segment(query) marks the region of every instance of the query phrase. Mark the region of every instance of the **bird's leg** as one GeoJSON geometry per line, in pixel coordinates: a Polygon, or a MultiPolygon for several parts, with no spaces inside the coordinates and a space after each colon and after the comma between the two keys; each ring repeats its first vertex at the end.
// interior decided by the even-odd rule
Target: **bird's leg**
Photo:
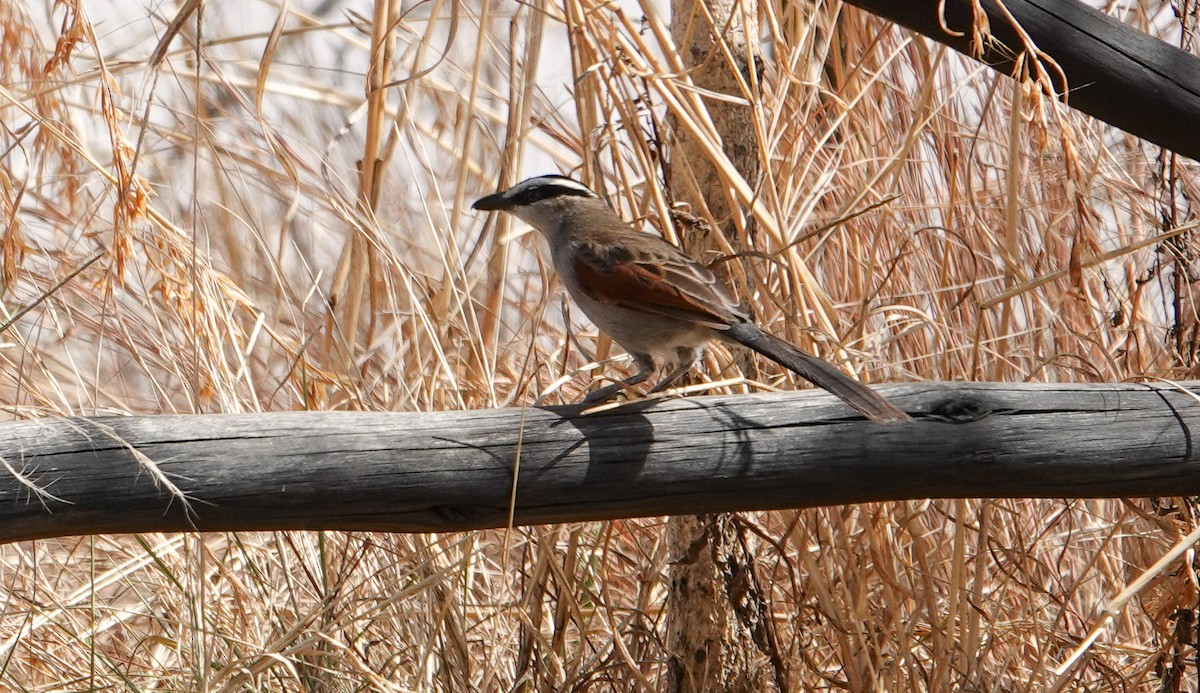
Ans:
{"type": "Polygon", "coordinates": [[[604,387],[591,393],[584,398],[584,403],[591,404],[606,401],[621,392],[644,382],[649,379],[656,369],[656,365],[651,357],[645,354],[634,354],[635,363],[637,370],[633,375],[623,380],[604,387]]]}
{"type": "Polygon", "coordinates": [[[679,361],[677,366],[650,389],[648,394],[656,393],[665,390],[687,373],[695,364],[699,360],[701,352],[699,350],[689,347],[678,347],[677,352],[679,361]]]}

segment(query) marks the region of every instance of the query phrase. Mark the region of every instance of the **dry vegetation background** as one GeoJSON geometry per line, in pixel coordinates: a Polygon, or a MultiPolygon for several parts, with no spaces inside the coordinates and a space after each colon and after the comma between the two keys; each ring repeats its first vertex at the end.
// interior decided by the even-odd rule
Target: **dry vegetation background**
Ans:
{"type": "MultiPolygon", "coordinates": [[[[670,120],[704,133],[702,102],[670,48],[664,8],[594,0],[388,3],[210,2],[176,23],[177,5],[0,2],[0,208],[5,222],[0,270],[0,397],[7,417],[308,409],[432,410],[530,403],[542,392],[573,401],[587,385],[588,353],[607,353],[590,328],[568,342],[562,305],[532,242],[468,209],[500,182],[550,170],[580,173],[653,227],[672,209],[662,180],[683,170],[671,158],[670,120]]],[[[1198,166],[1037,98],[1037,92],[836,2],[761,1],[765,59],[748,96],[765,176],[743,184],[758,195],[739,231],[716,245],[744,254],[733,270],[763,324],[827,355],[840,346],[864,378],[879,380],[1117,381],[1141,377],[1194,378],[1197,320],[1190,281],[1197,249],[1190,234],[1170,234],[1195,218],[1198,166]]],[[[0,688],[7,690],[511,690],[651,690],[663,682],[666,552],[660,519],[420,536],[318,533],[70,538],[0,546],[0,688]]],[[[1145,691],[1194,686],[1197,588],[1191,551],[1147,582],[1134,582],[1195,526],[1196,505],[1175,501],[934,501],[746,515],[782,658],[796,683],[812,690],[1145,691]],[[1129,585],[1131,599],[1104,610],[1129,585]]],[[[1150,0],[1109,7],[1124,22],[1177,41],[1196,21],[1150,0]]],[[[734,390],[789,383],[760,363],[739,381],[740,355],[713,354],[708,373],[734,390]]]]}

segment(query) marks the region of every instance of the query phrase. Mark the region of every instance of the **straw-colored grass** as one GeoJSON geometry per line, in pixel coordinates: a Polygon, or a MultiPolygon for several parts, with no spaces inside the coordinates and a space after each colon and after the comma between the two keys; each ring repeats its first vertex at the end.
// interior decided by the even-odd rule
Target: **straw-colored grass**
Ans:
{"type": "MultiPolygon", "coordinates": [[[[721,158],[699,94],[672,49],[662,8],[591,1],[398,4],[381,1],[303,12],[299,4],[182,3],[195,12],[172,18],[176,6],[58,2],[50,20],[24,3],[0,2],[0,208],[6,221],[0,267],[0,398],[9,417],[305,409],[436,410],[576,399],[594,376],[620,374],[624,362],[584,368],[608,348],[559,295],[530,235],[514,241],[516,226],[471,212],[471,199],[530,173],[575,171],[608,193],[625,214],[676,238],[663,220],[679,213],[666,193],[674,123],[708,142],[747,232],[716,240],[762,325],[826,355],[841,353],[865,380],[1117,381],[1143,377],[1195,377],[1197,315],[1189,275],[1197,253],[1191,234],[1167,238],[1197,208],[1200,169],[1077,113],[1060,112],[1029,88],[836,2],[760,4],[765,52],[761,73],[738,98],[752,111],[763,177],[744,181],[721,158]]],[[[512,690],[648,690],[664,683],[666,541],[659,519],[428,536],[318,533],[70,538],[1,547],[0,688],[7,690],[512,690]]],[[[1175,690],[1194,685],[1197,588],[1190,551],[1142,584],[1135,582],[1197,524],[1191,499],[1148,501],[929,501],[744,515],[745,531],[790,680],[808,690],[1175,690]],[[1132,598],[1106,612],[1111,599],[1133,584],[1132,598]]],[[[726,387],[794,386],[766,363],[726,387]]],[[[742,356],[717,349],[708,361],[711,379],[735,378],[742,356]]],[[[1122,19],[1171,33],[1179,27],[1142,8],[1122,19]]]]}

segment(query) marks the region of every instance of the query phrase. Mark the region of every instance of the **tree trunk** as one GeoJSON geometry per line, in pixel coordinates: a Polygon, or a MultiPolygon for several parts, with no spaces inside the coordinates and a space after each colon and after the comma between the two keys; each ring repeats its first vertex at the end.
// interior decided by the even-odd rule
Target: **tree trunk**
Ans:
{"type": "MultiPolygon", "coordinates": [[[[743,602],[758,604],[763,601],[755,589],[756,581],[743,579],[753,575],[753,550],[739,534],[734,515],[674,516],[667,522],[671,561],[668,601],[669,691],[762,691],[768,681],[755,640],[755,629],[741,618],[743,602]]],[[[704,90],[734,96],[748,96],[740,86],[757,66],[757,25],[752,4],[741,4],[726,0],[672,0],[672,38],[694,83],[704,90]]],[[[667,180],[674,201],[688,203],[697,217],[706,218],[736,246],[744,247],[749,239],[738,234],[734,216],[741,212],[733,206],[722,172],[684,128],[672,127],[674,137],[667,180]]],[[[706,107],[721,140],[723,151],[738,173],[753,187],[759,171],[752,115],[747,107],[709,99],[706,107]]],[[[682,228],[680,240],[684,248],[705,263],[716,244],[704,234],[709,223],[682,228]]]]}

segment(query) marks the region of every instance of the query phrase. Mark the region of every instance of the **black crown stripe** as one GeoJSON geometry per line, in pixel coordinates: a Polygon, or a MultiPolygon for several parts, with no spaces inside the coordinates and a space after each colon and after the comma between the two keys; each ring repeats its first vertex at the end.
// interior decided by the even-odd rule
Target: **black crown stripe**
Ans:
{"type": "MultiPolygon", "coordinates": [[[[547,178],[529,186],[512,196],[510,201],[515,205],[522,206],[532,204],[536,202],[557,197],[572,196],[593,198],[597,195],[578,185],[565,185],[557,183],[551,178],[547,178]]],[[[571,180],[564,177],[563,180],[571,180]]]]}

